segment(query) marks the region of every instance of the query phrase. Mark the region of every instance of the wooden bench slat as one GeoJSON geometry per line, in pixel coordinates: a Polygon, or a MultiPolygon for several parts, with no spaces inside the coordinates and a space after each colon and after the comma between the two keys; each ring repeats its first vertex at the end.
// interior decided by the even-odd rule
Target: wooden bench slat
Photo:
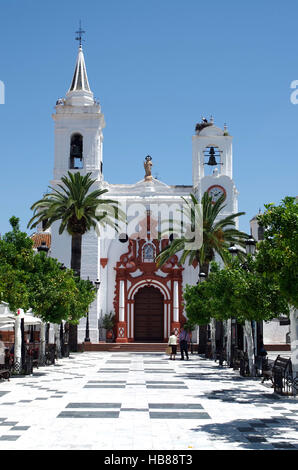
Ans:
{"type": "Polygon", "coordinates": [[[10,370],[8,369],[0,369],[0,377],[2,377],[9,380],[10,376],[10,370]]]}

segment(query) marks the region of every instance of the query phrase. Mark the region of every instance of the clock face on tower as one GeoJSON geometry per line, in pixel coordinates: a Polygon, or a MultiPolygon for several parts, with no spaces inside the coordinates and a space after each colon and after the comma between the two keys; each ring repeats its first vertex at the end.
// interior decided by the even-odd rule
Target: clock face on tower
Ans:
{"type": "Polygon", "coordinates": [[[212,199],[212,203],[215,203],[223,194],[225,199],[226,197],[226,192],[224,188],[222,186],[218,185],[214,185],[210,187],[209,187],[207,191],[209,195],[212,199]]]}

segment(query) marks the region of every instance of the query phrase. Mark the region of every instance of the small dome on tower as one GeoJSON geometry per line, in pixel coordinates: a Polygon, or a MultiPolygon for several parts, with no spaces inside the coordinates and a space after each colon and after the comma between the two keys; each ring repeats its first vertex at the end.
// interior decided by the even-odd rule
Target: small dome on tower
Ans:
{"type": "Polygon", "coordinates": [[[224,131],[220,128],[213,125],[212,125],[202,129],[199,133],[202,136],[222,136],[224,135],[224,131]]]}

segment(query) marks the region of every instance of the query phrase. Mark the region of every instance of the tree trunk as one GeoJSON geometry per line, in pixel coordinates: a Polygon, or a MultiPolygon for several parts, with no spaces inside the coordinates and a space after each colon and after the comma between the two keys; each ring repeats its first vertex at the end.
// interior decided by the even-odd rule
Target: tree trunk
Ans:
{"type": "MultiPolygon", "coordinates": [[[[298,309],[295,309],[292,305],[290,308],[290,327],[291,349],[291,359],[293,371],[293,378],[297,378],[298,376],[298,309]]],[[[293,394],[297,396],[298,389],[297,391],[297,387],[293,387],[293,394]]]]}
{"type": "Polygon", "coordinates": [[[198,350],[198,354],[205,354],[206,352],[206,345],[207,329],[207,325],[199,325],[199,339],[198,350]]]}
{"type": "Polygon", "coordinates": [[[254,363],[255,365],[254,349],[253,334],[252,330],[251,321],[246,320],[244,325],[245,339],[246,337],[247,347],[247,351],[249,366],[250,375],[255,377],[255,370],[254,363]]]}
{"type": "Polygon", "coordinates": [[[64,346],[64,322],[62,321],[60,325],[60,345],[61,353],[61,357],[64,357],[65,353],[64,346]]]}
{"type": "Polygon", "coordinates": [[[82,241],[82,235],[80,234],[74,234],[73,236],[72,234],[71,255],[71,267],[75,272],[77,276],[80,276],[81,266],[81,261],[82,241]]]}
{"type": "Polygon", "coordinates": [[[211,349],[212,359],[216,359],[216,320],[213,318],[212,317],[210,325],[211,329],[211,349]]]}
{"type": "Polygon", "coordinates": [[[230,367],[231,363],[231,342],[232,344],[231,337],[231,327],[232,329],[231,323],[232,323],[231,319],[228,319],[226,325],[226,339],[227,337],[226,345],[227,363],[230,367]]]}
{"type": "MultiPolygon", "coordinates": [[[[81,262],[82,240],[82,234],[75,234],[72,236],[71,249],[71,269],[73,269],[76,275],[80,277],[81,267],[81,262]]],[[[69,324],[69,345],[70,351],[74,352],[78,352],[78,344],[77,325],[69,324]]]]}
{"type": "Polygon", "coordinates": [[[14,331],[14,370],[17,374],[21,372],[21,366],[22,356],[21,352],[22,346],[21,322],[21,320],[18,315],[15,320],[14,331]]]}
{"type": "Polygon", "coordinates": [[[61,358],[61,351],[60,334],[60,325],[55,323],[54,326],[55,341],[57,356],[57,358],[61,358]]]}
{"type": "Polygon", "coordinates": [[[25,371],[26,357],[26,348],[25,341],[24,322],[24,318],[22,318],[21,321],[21,368],[22,372],[25,371]]]}
{"type": "Polygon", "coordinates": [[[42,365],[44,365],[45,361],[45,346],[46,342],[45,331],[46,327],[45,323],[42,323],[40,327],[40,339],[39,358],[39,363],[42,365]]]}

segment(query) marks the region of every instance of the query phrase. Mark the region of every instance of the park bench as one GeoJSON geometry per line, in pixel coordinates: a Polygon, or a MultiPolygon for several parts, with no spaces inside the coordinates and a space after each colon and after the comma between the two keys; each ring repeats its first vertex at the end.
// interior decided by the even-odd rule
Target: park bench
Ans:
{"type": "Polygon", "coordinates": [[[227,365],[227,358],[226,349],[221,349],[217,351],[216,352],[216,357],[215,361],[218,361],[220,366],[223,366],[225,362],[227,365]]]}
{"type": "Polygon", "coordinates": [[[9,380],[10,378],[11,373],[9,368],[4,364],[2,365],[1,363],[0,368],[0,378],[1,378],[9,380]]]}
{"type": "Polygon", "coordinates": [[[250,374],[249,368],[249,364],[247,352],[244,351],[240,349],[233,347],[232,350],[231,365],[233,368],[233,370],[239,370],[240,375],[244,377],[249,376],[250,374]]]}
{"type": "Polygon", "coordinates": [[[33,369],[32,356],[30,354],[26,353],[25,357],[25,361],[24,361],[22,370],[25,375],[31,375],[33,373],[33,369]]]}
{"type": "Polygon", "coordinates": [[[49,344],[46,346],[45,357],[45,364],[47,365],[51,365],[55,364],[56,354],[56,348],[55,344],[49,344]]]}
{"type": "Polygon", "coordinates": [[[266,357],[262,357],[262,372],[261,376],[263,377],[261,383],[263,383],[267,380],[271,380],[273,387],[273,370],[274,362],[276,361],[270,360],[266,357]]]}
{"type": "Polygon", "coordinates": [[[280,394],[289,393],[288,386],[288,379],[292,379],[292,364],[290,358],[285,358],[277,355],[272,371],[273,375],[273,384],[275,392],[280,394]]]}
{"type": "Polygon", "coordinates": [[[291,392],[292,378],[292,364],[290,358],[281,357],[279,354],[275,360],[276,361],[271,361],[268,359],[263,358],[262,365],[262,384],[266,380],[271,380],[274,391],[279,394],[288,394],[291,392]]]}
{"type": "Polygon", "coordinates": [[[240,351],[239,353],[240,357],[239,362],[239,372],[241,376],[245,377],[250,376],[250,372],[249,365],[248,355],[246,351],[240,351]]]}
{"type": "Polygon", "coordinates": [[[11,364],[12,364],[10,355],[8,347],[6,347],[5,350],[5,360],[4,364],[0,364],[0,378],[1,378],[9,380],[11,375],[11,364]]]}
{"type": "Polygon", "coordinates": [[[205,356],[207,359],[211,359],[212,357],[212,351],[211,342],[209,341],[207,341],[206,346],[205,352],[205,356]]]}
{"type": "Polygon", "coordinates": [[[39,365],[39,352],[37,348],[36,348],[32,350],[32,363],[33,367],[37,367],[38,369],[39,365]]]}
{"type": "Polygon", "coordinates": [[[236,370],[240,368],[241,353],[242,351],[237,348],[233,347],[232,352],[232,357],[231,359],[233,370],[236,370]]]}

